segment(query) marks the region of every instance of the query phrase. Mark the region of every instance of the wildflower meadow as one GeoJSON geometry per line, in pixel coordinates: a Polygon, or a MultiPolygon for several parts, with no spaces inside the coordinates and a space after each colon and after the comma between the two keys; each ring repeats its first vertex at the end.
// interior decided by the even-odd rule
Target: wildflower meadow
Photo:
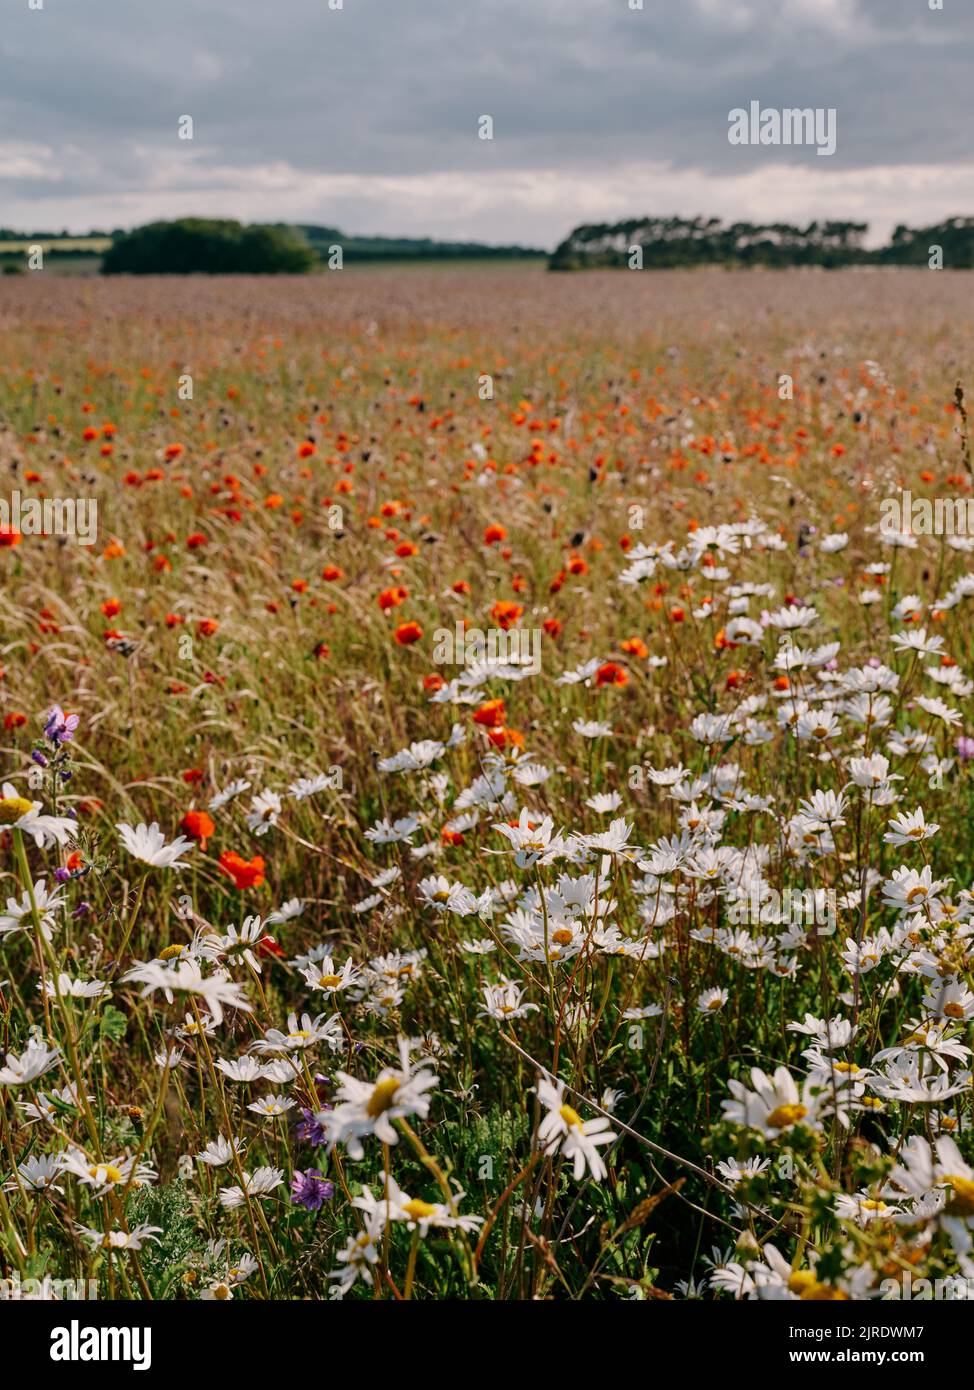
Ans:
{"type": "Polygon", "coordinates": [[[972,643],[974,532],[888,522],[891,501],[971,498],[972,331],[964,271],[549,274],[538,265],[351,269],[301,279],[12,277],[0,287],[0,730],[0,1273],[7,1284],[72,1286],[122,1300],[889,1301],[974,1280],[972,643]]]}

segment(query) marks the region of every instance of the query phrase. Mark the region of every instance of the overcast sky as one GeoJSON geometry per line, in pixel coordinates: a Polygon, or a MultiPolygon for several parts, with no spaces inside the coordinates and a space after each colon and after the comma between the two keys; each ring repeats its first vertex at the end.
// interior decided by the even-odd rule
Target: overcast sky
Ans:
{"type": "Polygon", "coordinates": [[[341,0],[220,0],[45,0],[38,11],[25,0],[0,0],[0,224],[25,230],[111,228],[174,215],[209,214],[260,220],[322,222],[347,232],[422,235],[553,246],[577,223],[654,213],[797,221],[824,216],[869,221],[876,241],[899,221],[924,225],[951,213],[974,214],[974,0],[943,0],[943,10],[930,10],[931,0],[644,0],[641,12],[626,0],[341,0]],[[838,150],[829,158],[804,148],[731,146],[727,113],[754,100],[766,107],[835,107],[838,150]],[[193,116],[194,140],[177,139],[179,117],[193,116]],[[478,118],[492,116],[494,140],[478,139],[478,118]]]}

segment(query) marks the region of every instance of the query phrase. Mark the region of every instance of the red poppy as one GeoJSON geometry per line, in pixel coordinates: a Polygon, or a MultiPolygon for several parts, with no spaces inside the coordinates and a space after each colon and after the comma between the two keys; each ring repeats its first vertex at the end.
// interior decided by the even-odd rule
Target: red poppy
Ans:
{"type": "Polygon", "coordinates": [[[491,610],[491,617],[503,630],[507,630],[519,621],[524,612],[524,608],[510,600],[497,600],[491,610]]]}
{"type": "Polygon", "coordinates": [[[629,677],[626,671],[616,663],[608,662],[599,667],[595,677],[596,687],[612,686],[621,687],[625,686],[628,682],[629,677]]]}
{"type": "Polygon", "coordinates": [[[233,851],[223,851],[219,859],[219,867],[234,883],[236,888],[240,890],[261,886],[265,880],[264,876],[265,862],[259,855],[248,861],[233,851]]]}
{"type": "Polygon", "coordinates": [[[377,599],[378,606],[383,612],[402,604],[408,596],[408,590],[400,585],[380,592],[377,599]]]}
{"type": "Polygon", "coordinates": [[[394,632],[394,638],[397,644],[403,646],[410,645],[420,640],[423,634],[420,624],[414,620],[399,625],[394,632]]]}
{"type": "Polygon", "coordinates": [[[193,810],[186,813],[180,823],[180,828],[184,834],[198,842],[201,850],[205,851],[208,838],[213,835],[215,827],[211,818],[206,812],[193,810]]]}
{"type": "Polygon", "coordinates": [[[490,728],[502,725],[506,722],[506,715],[503,698],[497,698],[485,702],[473,713],[473,721],[485,727],[490,728]]]}
{"type": "Polygon", "coordinates": [[[258,944],[258,955],[264,958],[286,958],[286,953],[273,937],[267,936],[262,939],[258,944]]]}

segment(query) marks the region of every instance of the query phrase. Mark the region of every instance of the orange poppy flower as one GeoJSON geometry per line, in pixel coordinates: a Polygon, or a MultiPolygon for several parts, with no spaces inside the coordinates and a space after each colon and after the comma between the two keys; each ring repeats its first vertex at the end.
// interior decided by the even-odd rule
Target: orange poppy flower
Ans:
{"type": "Polygon", "coordinates": [[[180,822],[180,829],[184,834],[198,842],[201,850],[205,851],[208,838],[213,835],[215,827],[211,818],[206,812],[193,810],[187,813],[180,822]]]}
{"type": "Polygon", "coordinates": [[[629,677],[626,671],[616,663],[608,662],[597,669],[595,679],[596,687],[614,686],[621,687],[625,686],[628,682],[629,677]]]}
{"type": "Polygon", "coordinates": [[[17,528],[10,526],[0,526],[0,547],[7,548],[12,548],[18,545],[22,542],[22,536],[20,532],[17,528]]]}
{"type": "Polygon", "coordinates": [[[491,617],[503,630],[507,630],[519,621],[524,611],[524,607],[509,600],[497,600],[491,610],[491,617]]]}
{"type": "Polygon", "coordinates": [[[332,565],[327,565],[322,571],[322,579],[328,582],[333,582],[344,578],[344,573],[339,566],[332,565]]]}
{"type": "Polygon", "coordinates": [[[233,851],[223,851],[219,858],[219,868],[233,880],[235,887],[239,890],[262,886],[264,879],[265,862],[262,857],[256,856],[248,861],[233,851]]]}
{"type": "Polygon", "coordinates": [[[645,659],[649,654],[649,650],[646,644],[638,636],[623,640],[620,644],[620,649],[626,654],[634,656],[640,659],[645,659]]]}
{"type": "Polygon", "coordinates": [[[408,596],[408,590],[400,585],[381,591],[377,599],[380,610],[386,611],[402,604],[408,596]]]}
{"type": "Polygon", "coordinates": [[[484,544],[489,545],[504,541],[507,537],[507,531],[503,526],[497,523],[492,523],[485,528],[484,533],[484,544]]]}
{"type": "Polygon", "coordinates": [[[411,645],[421,639],[423,633],[420,624],[414,620],[399,625],[394,632],[394,638],[397,644],[403,646],[411,645]]]}
{"type": "Polygon", "coordinates": [[[523,734],[516,730],[505,726],[500,726],[487,730],[487,736],[491,744],[500,750],[509,747],[523,748],[525,744],[525,739],[523,734]]]}
{"type": "Polygon", "coordinates": [[[122,610],[122,603],[116,598],[105,600],[100,606],[100,610],[105,617],[112,618],[116,616],[122,610]]]}
{"type": "Polygon", "coordinates": [[[196,630],[198,636],[205,637],[212,636],[218,631],[219,625],[218,621],[209,618],[198,621],[196,630]]]}
{"type": "Polygon", "coordinates": [[[474,722],[489,728],[504,725],[506,718],[505,705],[503,697],[485,701],[472,715],[474,722]]]}

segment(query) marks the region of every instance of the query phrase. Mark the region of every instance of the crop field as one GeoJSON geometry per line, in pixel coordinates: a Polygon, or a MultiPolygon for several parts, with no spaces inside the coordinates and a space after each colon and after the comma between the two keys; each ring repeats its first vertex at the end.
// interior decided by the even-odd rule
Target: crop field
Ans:
{"type": "Polygon", "coordinates": [[[972,646],[974,514],[967,413],[974,398],[970,273],[552,273],[530,266],[328,272],[306,279],[9,277],[0,283],[0,1277],[95,1282],[101,1297],[140,1299],[855,1300],[898,1296],[905,1282],[974,1279],[972,646]],[[951,527],[923,525],[938,499],[950,499],[951,527]]]}

